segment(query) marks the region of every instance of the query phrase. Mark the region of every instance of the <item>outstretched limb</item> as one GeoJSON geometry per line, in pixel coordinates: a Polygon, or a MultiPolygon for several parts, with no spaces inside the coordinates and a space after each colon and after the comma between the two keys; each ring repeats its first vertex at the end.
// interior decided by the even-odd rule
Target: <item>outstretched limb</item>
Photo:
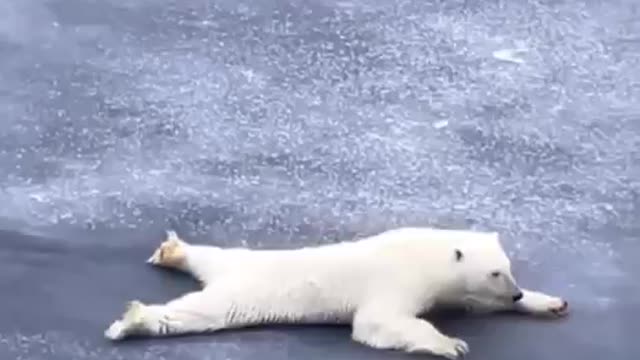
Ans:
{"type": "Polygon", "coordinates": [[[562,317],[567,315],[569,311],[568,306],[568,302],[561,298],[535,291],[523,289],[523,297],[514,304],[514,310],[523,313],[537,316],[556,317],[562,317]]]}
{"type": "Polygon", "coordinates": [[[171,268],[183,271],[188,271],[187,254],[187,247],[188,245],[184,240],[180,239],[176,232],[172,231],[167,231],[165,240],[154,252],[150,258],[148,258],[147,263],[162,267],[171,268]]]}
{"type": "Polygon", "coordinates": [[[446,336],[437,330],[430,322],[416,317],[412,313],[395,312],[395,310],[381,304],[380,306],[370,307],[366,309],[359,310],[354,317],[352,335],[353,340],[377,349],[400,350],[410,353],[425,353],[444,357],[448,359],[456,359],[463,356],[469,352],[469,347],[466,342],[460,339],[446,336]]]}
{"type": "Polygon", "coordinates": [[[114,341],[122,340],[132,336],[146,336],[155,337],[210,332],[221,329],[224,325],[223,319],[214,312],[207,312],[208,307],[206,303],[207,299],[203,291],[190,293],[164,304],[148,305],[136,300],[129,302],[125,311],[121,318],[113,322],[105,332],[105,337],[114,341]]]}
{"type": "Polygon", "coordinates": [[[167,231],[166,239],[154,252],[147,262],[153,265],[178,270],[189,273],[201,282],[203,286],[213,281],[217,274],[219,276],[225,262],[222,254],[225,250],[214,246],[189,244],[178,236],[176,232],[172,231],[167,231]]]}

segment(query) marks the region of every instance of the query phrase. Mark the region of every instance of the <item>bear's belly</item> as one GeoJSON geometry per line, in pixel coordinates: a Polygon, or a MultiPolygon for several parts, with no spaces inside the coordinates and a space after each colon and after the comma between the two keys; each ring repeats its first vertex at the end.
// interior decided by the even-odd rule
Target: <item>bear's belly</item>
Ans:
{"type": "Polygon", "coordinates": [[[358,292],[357,285],[348,286],[348,282],[327,278],[316,278],[302,274],[274,277],[255,274],[251,276],[245,273],[236,277],[232,276],[228,277],[223,281],[205,289],[211,294],[212,301],[223,307],[226,326],[240,326],[266,324],[306,323],[311,324],[338,324],[351,322],[358,300],[358,292]]]}

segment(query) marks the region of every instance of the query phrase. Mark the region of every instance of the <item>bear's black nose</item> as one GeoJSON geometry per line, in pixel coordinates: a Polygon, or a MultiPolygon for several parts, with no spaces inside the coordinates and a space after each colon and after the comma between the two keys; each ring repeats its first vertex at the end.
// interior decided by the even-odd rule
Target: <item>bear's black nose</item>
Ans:
{"type": "Polygon", "coordinates": [[[522,299],[523,298],[523,294],[522,292],[518,292],[517,294],[512,297],[514,303],[515,302],[516,302],[522,299]]]}

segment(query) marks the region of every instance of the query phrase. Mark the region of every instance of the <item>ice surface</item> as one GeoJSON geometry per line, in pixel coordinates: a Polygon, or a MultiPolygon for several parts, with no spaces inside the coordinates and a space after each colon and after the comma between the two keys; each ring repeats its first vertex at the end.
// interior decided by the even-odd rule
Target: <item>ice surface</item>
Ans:
{"type": "MultiPolygon", "coordinates": [[[[252,1],[66,1],[6,1],[0,5],[0,218],[35,229],[61,227],[150,228],[174,222],[193,234],[210,235],[233,231],[256,247],[310,242],[299,233],[317,232],[317,243],[335,240],[327,232],[368,233],[405,223],[492,229],[503,232],[509,249],[518,256],[531,259],[549,252],[571,256],[577,267],[589,266],[583,278],[621,279],[630,265],[618,259],[639,232],[640,174],[640,14],[634,1],[583,2],[575,1],[252,1]],[[494,58],[495,51],[527,48],[519,65],[494,58]],[[268,242],[270,232],[285,239],[276,244],[268,242]]],[[[607,293],[595,282],[593,287],[576,291],[607,293]]],[[[555,279],[562,288],[567,275],[555,279]]]]}
{"type": "Polygon", "coordinates": [[[638,152],[638,47],[632,2],[590,6],[572,2],[451,2],[446,5],[430,1],[372,2],[266,2],[260,6],[245,2],[127,2],[122,5],[86,1],[56,2],[3,2],[0,21],[2,56],[3,127],[0,152],[2,216],[36,225],[103,222],[117,226],[141,226],[148,208],[162,208],[176,217],[187,202],[191,208],[218,208],[231,217],[241,217],[248,228],[262,228],[287,208],[301,216],[282,227],[305,223],[376,224],[380,227],[447,218],[519,234],[544,231],[543,241],[579,246],[578,226],[602,227],[612,222],[630,223],[637,205],[639,171],[638,152]],[[524,47],[529,49],[526,63],[514,68],[491,57],[493,50],[524,47]]]}

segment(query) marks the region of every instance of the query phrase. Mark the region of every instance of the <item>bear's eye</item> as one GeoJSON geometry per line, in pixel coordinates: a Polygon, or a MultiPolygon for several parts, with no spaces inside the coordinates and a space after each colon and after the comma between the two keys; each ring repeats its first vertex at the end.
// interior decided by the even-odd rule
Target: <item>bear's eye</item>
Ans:
{"type": "Polygon", "coordinates": [[[495,278],[496,278],[500,276],[500,272],[499,271],[495,271],[491,273],[491,276],[495,278]]]}

